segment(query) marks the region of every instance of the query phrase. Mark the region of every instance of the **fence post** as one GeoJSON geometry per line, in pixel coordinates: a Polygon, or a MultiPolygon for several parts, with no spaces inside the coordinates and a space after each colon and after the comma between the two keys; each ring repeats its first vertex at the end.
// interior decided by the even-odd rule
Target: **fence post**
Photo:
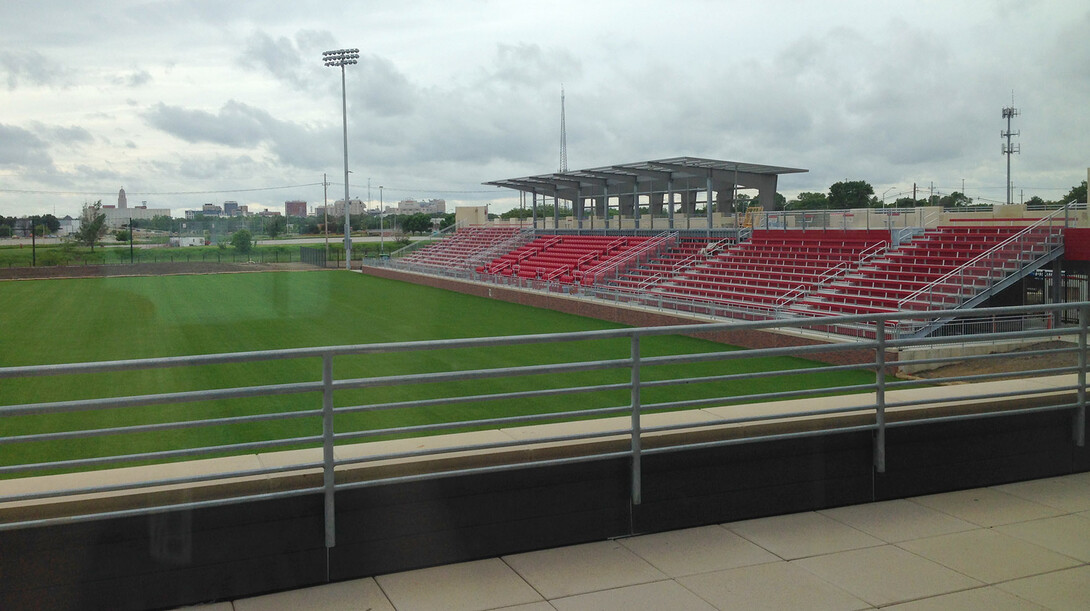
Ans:
{"type": "Polygon", "coordinates": [[[1079,307],[1079,351],[1078,355],[1079,363],[1077,396],[1078,402],[1073,423],[1073,436],[1076,446],[1081,447],[1085,445],[1086,413],[1086,385],[1087,363],[1087,342],[1088,320],[1090,316],[1090,307],[1083,305],[1079,307]]]}
{"type": "Polygon", "coordinates": [[[334,430],[333,425],[333,383],[332,354],[326,352],[323,356],[323,405],[322,409],[323,431],[323,469],[324,503],[325,545],[327,549],[335,546],[334,462],[333,443],[334,430]]]}
{"type": "Polygon", "coordinates": [[[640,385],[640,343],[638,335],[633,334],[631,341],[631,358],[632,362],[630,383],[631,397],[631,451],[632,455],[631,476],[631,499],[633,505],[640,505],[642,501],[641,443],[641,423],[640,414],[641,408],[640,385]]]}
{"type": "Polygon", "coordinates": [[[877,344],[876,353],[876,429],[874,452],[874,465],[878,473],[884,473],[886,469],[885,442],[886,423],[885,414],[885,378],[886,360],[885,355],[886,333],[886,320],[878,319],[875,323],[877,344]]]}

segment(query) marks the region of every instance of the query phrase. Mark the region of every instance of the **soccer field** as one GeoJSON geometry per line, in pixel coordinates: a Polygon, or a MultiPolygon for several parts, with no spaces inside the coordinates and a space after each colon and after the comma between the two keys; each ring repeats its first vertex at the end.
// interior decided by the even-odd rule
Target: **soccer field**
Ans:
{"type": "MultiPolygon", "coordinates": [[[[335,345],[606,329],[620,326],[606,322],[341,271],[317,271],[0,282],[0,367],[335,345]]],[[[5,380],[0,404],[4,405],[318,380],[322,377],[319,358],[263,362],[260,367],[241,364],[5,380]]],[[[315,418],[48,442],[5,444],[0,463],[13,464],[226,444],[318,434],[321,426],[315,418]]],[[[338,378],[628,358],[629,341],[618,340],[373,356],[338,357],[334,362],[338,378]]],[[[305,394],[0,419],[2,434],[6,436],[320,408],[320,394],[305,394]]],[[[499,416],[543,413],[627,404],[627,391],[610,391],[570,397],[465,404],[344,415],[337,418],[338,432],[499,416]]],[[[482,390],[480,382],[432,384],[339,392],[334,399],[337,406],[579,385],[627,382],[627,369],[499,379],[482,390]]],[[[874,382],[870,371],[757,379],[741,384],[708,383],[645,391],[645,402],[874,382]]],[[[791,358],[768,358],[686,365],[686,376],[807,367],[817,363],[791,358]]],[[[643,356],[722,351],[722,344],[678,336],[645,338],[640,348],[643,356]]],[[[644,379],[678,378],[672,366],[645,367],[644,379]]]]}

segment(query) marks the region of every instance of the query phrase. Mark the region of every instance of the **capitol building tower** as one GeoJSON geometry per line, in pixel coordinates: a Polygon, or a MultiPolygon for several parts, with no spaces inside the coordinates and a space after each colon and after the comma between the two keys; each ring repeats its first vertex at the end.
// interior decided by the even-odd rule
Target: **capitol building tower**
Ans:
{"type": "Polygon", "coordinates": [[[122,209],[127,208],[127,200],[125,191],[122,187],[119,191],[117,208],[122,209]]]}

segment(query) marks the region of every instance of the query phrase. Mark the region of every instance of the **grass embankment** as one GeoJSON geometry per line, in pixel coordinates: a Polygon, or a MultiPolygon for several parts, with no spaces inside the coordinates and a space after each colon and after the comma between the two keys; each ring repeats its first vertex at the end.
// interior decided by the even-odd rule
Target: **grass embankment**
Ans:
{"type": "MultiPolygon", "coordinates": [[[[334,345],[616,328],[616,324],[341,271],[49,280],[0,283],[0,367],[334,345]]],[[[320,358],[247,364],[3,380],[0,405],[320,380],[320,358]]],[[[0,464],[15,464],[215,445],[320,434],[320,421],[310,418],[73,440],[0,445],[0,464]]],[[[629,341],[616,340],[335,358],[333,371],[337,379],[574,361],[628,358],[629,341]]],[[[7,436],[321,408],[320,393],[198,403],[0,418],[0,435],[7,436]]],[[[406,409],[337,416],[337,432],[628,404],[627,390],[584,395],[406,409]]],[[[468,395],[565,386],[628,382],[628,369],[481,381],[379,388],[336,393],[338,407],[452,395],[468,395]]],[[[804,374],[731,383],[695,384],[643,391],[643,403],[874,382],[871,372],[804,374]]],[[[764,358],[691,365],[643,367],[644,380],[816,366],[814,362],[791,358],[764,358]]],[[[723,345],[678,335],[641,340],[642,356],[722,351],[723,345]]]]}

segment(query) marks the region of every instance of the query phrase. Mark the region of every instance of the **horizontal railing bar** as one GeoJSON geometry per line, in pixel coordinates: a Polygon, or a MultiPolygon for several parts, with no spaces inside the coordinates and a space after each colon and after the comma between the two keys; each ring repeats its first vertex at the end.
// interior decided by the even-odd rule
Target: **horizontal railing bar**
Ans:
{"type": "Polygon", "coordinates": [[[114,456],[9,466],[0,466],[0,475],[6,474],[55,469],[65,469],[145,461],[158,461],[163,459],[200,456],[219,453],[236,453],[240,450],[263,449],[322,442],[322,435],[311,436],[260,442],[252,442],[164,451],[140,453],[114,456]]]}
{"type": "Polygon", "coordinates": [[[764,393],[679,401],[650,404],[642,405],[642,410],[659,410],[683,407],[698,407],[721,404],[732,404],[757,398],[766,399],[778,399],[807,397],[827,395],[848,394],[877,389],[875,384],[843,386],[814,389],[803,389],[770,393],[764,393]],[[840,391],[850,391],[845,393],[840,391]]]}
{"type": "Polygon", "coordinates": [[[225,506],[242,503],[272,500],[302,496],[324,492],[322,487],[316,487],[227,498],[158,506],[67,516],[4,523],[0,523],[0,531],[80,523],[95,520],[124,518],[167,513],[174,511],[189,511],[200,509],[225,506]]]}
{"type": "Polygon", "coordinates": [[[772,415],[762,414],[758,415],[716,419],[715,420],[654,426],[644,426],[642,430],[646,433],[658,433],[697,428],[725,426],[758,422],[772,422],[785,419],[835,415],[840,414],[860,414],[873,413],[877,406],[873,404],[841,407],[804,411],[788,412],[772,415]]]}
{"type": "Polygon", "coordinates": [[[322,391],[322,382],[310,382],[203,390],[149,395],[136,395],[130,396],[5,406],[0,406],[0,416],[85,411],[99,409],[197,402],[225,399],[273,396],[322,391]]]}
{"type": "Polygon", "coordinates": [[[995,360],[1010,359],[1013,353],[1019,357],[1032,356],[1052,355],[1078,352],[1078,346],[1070,348],[1061,348],[1021,351],[1016,353],[999,352],[977,355],[958,355],[897,361],[896,366],[949,363],[957,363],[965,361],[995,360]]]}
{"type": "Polygon", "coordinates": [[[348,459],[340,459],[334,462],[336,466],[345,466],[380,461],[462,452],[466,452],[538,445],[542,444],[602,438],[607,437],[628,436],[632,433],[630,428],[535,438],[522,439],[437,448],[364,456],[348,459]]]}
{"type": "Polygon", "coordinates": [[[631,359],[610,360],[500,368],[426,373],[339,380],[332,384],[334,390],[342,390],[404,385],[487,379],[506,377],[579,372],[593,370],[604,370],[631,367],[631,359]]]}
{"type": "Polygon", "coordinates": [[[604,384],[603,385],[560,388],[481,395],[469,395],[465,396],[372,404],[335,408],[334,413],[341,414],[380,411],[393,409],[448,405],[496,400],[503,400],[544,397],[628,389],[629,383],[604,384]]]}
{"type": "Polygon", "coordinates": [[[0,496],[0,503],[19,502],[51,498],[67,497],[141,489],[164,486],[172,486],[268,475],[323,467],[322,461],[309,462],[282,466],[198,475],[184,477],[143,481],[92,487],[63,489],[44,491],[14,495],[0,496]]]}
{"type": "Polygon", "coordinates": [[[319,417],[323,414],[321,410],[307,410],[307,411],[232,417],[141,425],[52,433],[32,434],[8,437],[0,437],[0,445],[18,443],[88,438],[100,436],[146,432],[154,432],[244,423],[271,421],[307,417],[319,417]]]}
{"type": "Polygon", "coordinates": [[[648,388],[723,381],[744,380],[772,377],[857,370],[874,369],[874,363],[856,365],[845,365],[827,366],[786,370],[776,370],[736,374],[726,374],[715,376],[706,376],[687,378],[675,378],[642,382],[639,387],[648,388]]]}
{"type": "Polygon", "coordinates": [[[1038,396],[1060,392],[1077,390],[1078,386],[1065,386],[1047,389],[1029,389],[1017,391],[994,393],[983,393],[975,395],[963,395],[938,399],[925,399],[898,401],[887,401],[886,405],[887,409],[925,405],[942,405],[977,399],[1001,399],[1038,396]]]}
{"type": "Polygon", "coordinates": [[[536,414],[467,421],[450,422],[438,424],[419,425],[343,433],[339,433],[333,436],[338,441],[367,438],[386,435],[399,435],[407,433],[438,431],[465,428],[478,428],[484,426],[546,421],[575,417],[581,418],[591,416],[611,415],[630,411],[628,406],[615,407],[576,411],[560,412],[549,414],[536,414]]]}
{"type": "Polygon", "coordinates": [[[861,340],[840,344],[818,344],[802,346],[791,346],[775,348],[746,349],[684,355],[675,355],[641,358],[641,366],[670,365],[718,361],[749,359],[769,357],[788,356],[800,356],[818,354],[829,352],[842,352],[848,349],[844,345],[850,345],[852,350],[872,350],[877,347],[877,342],[870,340],[861,340]]]}
{"type": "Polygon", "coordinates": [[[890,389],[924,386],[933,386],[940,382],[958,382],[994,380],[1002,378],[1012,378],[1038,377],[1073,373],[1079,370],[1078,366],[1064,367],[1021,371],[999,372],[945,377],[941,378],[925,378],[914,380],[902,380],[887,382],[886,387],[890,389]]]}
{"type": "Polygon", "coordinates": [[[646,455],[664,454],[677,451],[706,449],[751,443],[794,439],[818,436],[828,434],[840,434],[874,430],[877,426],[872,424],[843,427],[822,430],[754,436],[730,439],[657,447],[644,449],[642,453],[646,455]]]}
{"type": "MultiPolygon", "coordinates": [[[[909,338],[886,340],[887,348],[945,345],[946,344],[969,344],[994,343],[1009,339],[1044,338],[1077,334],[1077,330],[1071,332],[1055,329],[1035,329],[1019,331],[1008,331],[989,333],[984,336],[977,334],[950,336],[928,337],[924,340],[909,338]]],[[[933,314],[928,312],[929,317],[933,314]]]]}

